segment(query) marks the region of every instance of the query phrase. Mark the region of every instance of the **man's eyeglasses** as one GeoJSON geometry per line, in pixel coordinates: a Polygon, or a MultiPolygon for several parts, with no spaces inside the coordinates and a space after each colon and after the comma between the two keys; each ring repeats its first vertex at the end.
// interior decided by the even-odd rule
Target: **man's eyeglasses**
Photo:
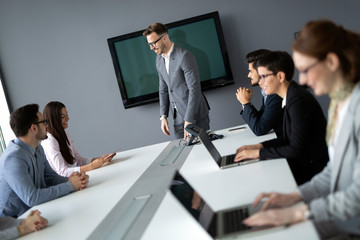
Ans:
{"type": "Polygon", "coordinates": [[[258,75],[260,76],[260,80],[264,80],[269,76],[274,75],[274,76],[277,74],[273,73],[268,73],[270,74],[258,75]]]}
{"type": "Polygon", "coordinates": [[[167,33],[163,34],[155,41],[147,44],[150,45],[148,46],[155,48],[157,42],[160,41],[163,37],[163,36],[167,35],[165,34],[167,33]]]}
{"type": "Polygon", "coordinates": [[[317,65],[320,61],[316,61],[316,62],[312,64],[303,70],[298,72],[300,73],[298,74],[302,74],[306,75],[310,69],[311,69],[317,65]]]}
{"type": "Polygon", "coordinates": [[[44,120],[33,123],[37,125],[38,125],[42,123],[46,124],[44,125],[48,124],[48,120],[46,119],[44,119],[44,120]]]}

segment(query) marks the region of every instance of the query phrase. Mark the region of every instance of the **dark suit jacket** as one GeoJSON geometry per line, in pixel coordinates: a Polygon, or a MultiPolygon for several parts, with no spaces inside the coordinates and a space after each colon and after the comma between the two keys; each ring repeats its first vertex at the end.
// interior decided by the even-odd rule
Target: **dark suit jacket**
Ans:
{"type": "Polygon", "coordinates": [[[313,176],[319,172],[325,167],[328,160],[328,151],[325,140],[326,128],[326,119],[319,104],[312,94],[296,83],[292,81],[288,89],[286,97],[286,105],[284,110],[283,129],[283,135],[279,138],[263,142],[264,149],[260,149],[260,159],[286,158],[288,162],[297,183],[300,184],[310,180],[313,176]]]}
{"type": "Polygon", "coordinates": [[[245,121],[256,136],[260,136],[268,133],[273,128],[278,138],[282,134],[283,122],[283,118],[282,99],[276,94],[271,95],[267,95],[267,99],[265,104],[263,103],[259,111],[251,104],[246,105],[241,113],[240,113],[245,121]]]}
{"type": "Polygon", "coordinates": [[[169,65],[169,74],[167,73],[163,57],[158,55],[156,58],[156,65],[159,77],[159,88],[160,110],[160,116],[164,115],[169,116],[169,107],[172,111],[175,107],[170,105],[175,102],[178,112],[182,119],[196,124],[202,127],[198,121],[207,117],[209,109],[206,99],[202,93],[198,68],[196,60],[192,53],[187,50],[174,45],[174,48],[170,56],[169,65]]]}

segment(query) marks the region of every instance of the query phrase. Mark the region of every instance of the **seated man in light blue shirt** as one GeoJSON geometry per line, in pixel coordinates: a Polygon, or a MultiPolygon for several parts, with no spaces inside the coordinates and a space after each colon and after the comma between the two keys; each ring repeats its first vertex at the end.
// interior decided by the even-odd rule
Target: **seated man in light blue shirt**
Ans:
{"type": "Polygon", "coordinates": [[[47,138],[46,131],[46,125],[47,121],[39,111],[39,106],[36,104],[30,104],[16,110],[11,114],[10,121],[11,127],[17,138],[11,141],[5,150],[0,159],[0,216],[8,216],[17,217],[35,205],[55,199],[68,194],[73,191],[81,190],[87,186],[89,177],[83,173],[73,173],[69,178],[59,176],[49,165],[40,142],[42,140],[47,138]]]}

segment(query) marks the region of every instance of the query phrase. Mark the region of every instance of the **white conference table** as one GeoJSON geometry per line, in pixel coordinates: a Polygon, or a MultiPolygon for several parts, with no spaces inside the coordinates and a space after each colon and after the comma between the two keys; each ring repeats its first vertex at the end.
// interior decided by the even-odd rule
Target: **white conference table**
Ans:
{"type": "MultiPolygon", "coordinates": [[[[25,236],[20,239],[49,239],[53,240],[74,239],[86,239],[101,222],[126,193],[139,177],[162,151],[166,147],[169,142],[157,144],[118,153],[112,160],[113,163],[105,167],[93,170],[87,173],[90,176],[88,188],[36,206],[31,209],[39,209],[43,216],[48,219],[49,223],[48,227],[40,231],[25,236]]],[[[21,216],[23,217],[27,216],[29,211],[21,216]]]]}
{"type": "MultiPolygon", "coordinates": [[[[222,170],[218,170],[220,169],[202,144],[194,146],[187,159],[180,170],[180,172],[189,182],[211,208],[216,211],[227,209],[251,203],[260,192],[266,192],[275,191],[287,193],[295,190],[297,186],[287,162],[286,159],[279,159],[264,161],[222,170]]],[[[183,207],[172,194],[168,192],[142,237],[143,240],[158,239],[212,239],[206,232],[183,207]]],[[[254,137],[253,133],[248,129],[231,132],[226,129],[216,132],[225,136],[223,140],[212,141],[222,156],[234,153],[235,149],[243,145],[255,144],[275,137],[274,133],[259,137],[254,137]]],[[[250,236],[246,236],[246,239],[306,239],[318,239],[318,236],[312,223],[308,221],[303,223],[294,225],[285,229],[265,234],[257,234],[250,236]]]]}
{"type": "MultiPolygon", "coordinates": [[[[106,220],[106,217],[114,207],[169,143],[166,142],[118,153],[114,158],[113,164],[89,172],[90,180],[88,188],[49,202],[32,207],[41,211],[43,216],[49,220],[49,226],[42,230],[23,237],[22,239],[87,239],[96,227],[106,220]]],[[[220,170],[202,144],[194,146],[180,170],[180,171],[214,210],[220,210],[252,202],[256,195],[263,191],[269,191],[292,192],[296,187],[295,181],[285,159],[270,160],[228,169],[220,170]]],[[[212,239],[192,217],[188,214],[171,194],[167,193],[149,224],[144,231],[141,239],[212,239]]],[[[234,153],[237,147],[247,144],[252,144],[276,137],[273,133],[261,137],[257,137],[248,129],[229,132],[227,128],[216,133],[225,135],[224,139],[212,141],[222,155],[234,153]]],[[[291,238],[300,240],[300,232],[303,239],[318,239],[313,225],[308,221],[264,236],[254,236],[253,239],[286,239],[291,238]]]]}

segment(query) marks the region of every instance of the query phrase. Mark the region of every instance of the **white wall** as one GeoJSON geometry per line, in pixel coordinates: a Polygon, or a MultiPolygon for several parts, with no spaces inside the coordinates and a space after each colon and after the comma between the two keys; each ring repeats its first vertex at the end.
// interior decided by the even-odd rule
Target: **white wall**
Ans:
{"type": "MultiPolygon", "coordinates": [[[[12,107],[16,108],[29,103],[39,103],[42,109],[51,99],[61,101],[67,106],[70,117],[70,125],[69,130],[80,152],[89,157],[112,151],[121,146],[126,149],[172,140],[161,133],[160,128],[158,103],[125,110],[123,107],[106,39],[112,37],[143,29],[155,21],[167,23],[214,11],[219,11],[231,64],[235,81],[234,85],[205,92],[211,106],[211,128],[215,130],[244,123],[239,114],[240,106],[235,97],[235,89],[240,86],[249,86],[244,58],[248,52],[260,48],[290,51],[294,32],[299,31],[308,20],[320,18],[329,18],[351,29],[359,31],[358,16],[360,4],[357,0],[341,1],[321,0],[317,1],[259,0],[188,0],[176,1],[154,0],[116,0],[0,0],[0,64],[7,87],[12,107]]],[[[260,104],[260,94],[257,90],[254,99],[255,106],[260,104]]],[[[327,107],[327,97],[320,100],[325,111],[327,107]]]]}
{"type": "Polygon", "coordinates": [[[7,146],[10,140],[15,138],[15,136],[9,124],[9,120],[10,114],[4,90],[4,89],[2,84],[0,80],[0,113],[1,111],[0,120],[0,124],[2,133],[4,138],[5,144],[7,146]]]}

